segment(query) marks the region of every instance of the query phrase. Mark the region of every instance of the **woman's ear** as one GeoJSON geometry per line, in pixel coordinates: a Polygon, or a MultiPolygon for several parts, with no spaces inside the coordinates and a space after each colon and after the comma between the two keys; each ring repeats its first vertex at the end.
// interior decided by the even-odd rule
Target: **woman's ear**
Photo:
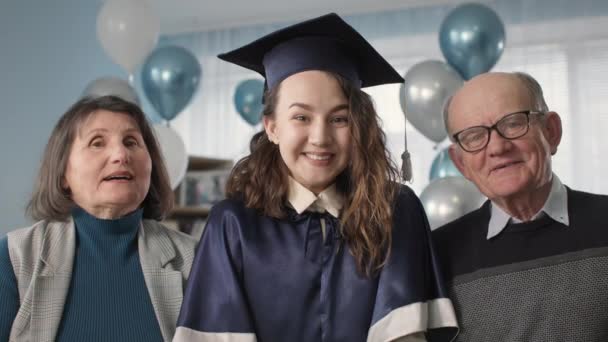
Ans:
{"type": "Polygon", "coordinates": [[[275,144],[278,144],[278,139],[276,129],[277,131],[276,121],[268,115],[264,115],[263,118],[263,122],[264,128],[269,140],[275,144]]]}
{"type": "Polygon", "coordinates": [[[62,176],[61,181],[61,185],[60,183],[61,188],[64,192],[66,194],[71,194],[71,191],[69,185],[65,176],[62,176]]]}

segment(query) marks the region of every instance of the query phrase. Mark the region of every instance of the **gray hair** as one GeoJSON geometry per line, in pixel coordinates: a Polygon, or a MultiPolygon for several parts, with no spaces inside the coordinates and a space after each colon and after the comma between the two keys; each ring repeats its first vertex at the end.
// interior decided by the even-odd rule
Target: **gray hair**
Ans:
{"type": "Polygon", "coordinates": [[[523,83],[526,87],[536,107],[535,109],[542,112],[546,112],[549,111],[548,107],[545,101],[542,88],[538,82],[530,75],[526,73],[522,72],[514,72],[513,75],[523,83]]]}
{"type": "MultiPolygon", "coordinates": [[[[522,82],[527,89],[530,96],[536,108],[533,109],[543,112],[549,111],[548,107],[544,98],[542,87],[540,85],[537,80],[530,75],[526,73],[522,72],[513,72],[512,75],[522,82]]],[[[448,120],[449,118],[449,106],[454,95],[450,95],[446,101],[443,107],[443,118],[445,129],[451,142],[455,142],[454,138],[450,132],[448,120]]]]}

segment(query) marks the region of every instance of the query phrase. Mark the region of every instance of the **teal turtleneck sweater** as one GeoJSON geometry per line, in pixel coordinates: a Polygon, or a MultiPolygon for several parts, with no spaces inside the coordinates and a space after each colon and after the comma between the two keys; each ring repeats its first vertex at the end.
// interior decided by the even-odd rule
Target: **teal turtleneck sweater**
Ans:
{"type": "Polygon", "coordinates": [[[15,277],[9,255],[8,246],[8,240],[5,235],[0,241],[0,341],[8,341],[12,323],[16,315],[19,308],[19,295],[15,277]]]}
{"type": "MultiPolygon", "coordinates": [[[[138,254],[137,239],[143,211],[141,209],[119,219],[111,220],[98,219],[81,209],[75,209],[73,214],[77,235],[77,245],[70,287],[64,307],[62,319],[55,341],[162,341],[162,337],[145,282],[138,254]]],[[[0,243],[0,255],[7,255],[6,251],[1,250],[6,244],[0,243]]],[[[3,309],[0,307],[0,324],[2,321],[3,309]]],[[[0,336],[5,332],[0,325],[0,336]]],[[[4,268],[0,261],[0,269],[4,268]]]]}

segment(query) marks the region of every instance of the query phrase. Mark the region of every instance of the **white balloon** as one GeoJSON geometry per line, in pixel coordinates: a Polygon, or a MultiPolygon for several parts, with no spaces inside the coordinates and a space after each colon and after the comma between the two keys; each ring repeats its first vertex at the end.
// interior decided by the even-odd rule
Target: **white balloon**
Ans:
{"type": "Polygon", "coordinates": [[[98,14],[97,21],[97,34],[102,46],[111,59],[125,69],[131,76],[137,67],[150,53],[156,47],[160,31],[160,19],[147,0],[108,0],[103,6],[98,14]]]}
{"type": "Polygon", "coordinates": [[[161,150],[169,176],[172,189],[176,189],[185,176],[188,164],[188,157],[183,140],[177,132],[171,128],[163,124],[156,124],[154,127],[155,133],[160,146],[161,150]]]}
{"type": "Polygon", "coordinates": [[[428,218],[431,229],[435,229],[460,217],[480,207],[486,199],[484,195],[482,195],[474,184],[463,177],[457,176],[450,176],[436,179],[429,183],[421,193],[420,198],[428,218]]]}
{"type": "Polygon", "coordinates": [[[111,95],[119,97],[135,104],[140,105],[139,97],[136,92],[127,81],[117,77],[101,77],[89,83],[86,87],[82,94],[82,97],[88,96],[93,98],[111,95]]]}

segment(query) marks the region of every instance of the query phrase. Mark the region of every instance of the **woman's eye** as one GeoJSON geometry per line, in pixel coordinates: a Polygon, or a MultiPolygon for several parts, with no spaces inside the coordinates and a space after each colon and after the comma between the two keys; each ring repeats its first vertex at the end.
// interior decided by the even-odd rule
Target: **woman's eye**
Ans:
{"type": "Polygon", "coordinates": [[[330,119],[330,123],[335,124],[341,126],[348,124],[348,117],[344,116],[337,116],[330,119]]]}
{"type": "Polygon", "coordinates": [[[103,140],[100,138],[93,138],[89,144],[89,146],[96,147],[102,147],[103,145],[103,140]]]}
{"type": "Polygon", "coordinates": [[[130,147],[139,145],[138,141],[134,138],[129,138],[124,141],[125,146],[126,146],[130,147]]]}
{"type": "Polygon", "coordinates": [[[303,115],[297,114],[299,115],[294,115],[293,118],[294,120],[301,121],[306,121],[307,119],[308,118],[304,115],[303,115]]]}

